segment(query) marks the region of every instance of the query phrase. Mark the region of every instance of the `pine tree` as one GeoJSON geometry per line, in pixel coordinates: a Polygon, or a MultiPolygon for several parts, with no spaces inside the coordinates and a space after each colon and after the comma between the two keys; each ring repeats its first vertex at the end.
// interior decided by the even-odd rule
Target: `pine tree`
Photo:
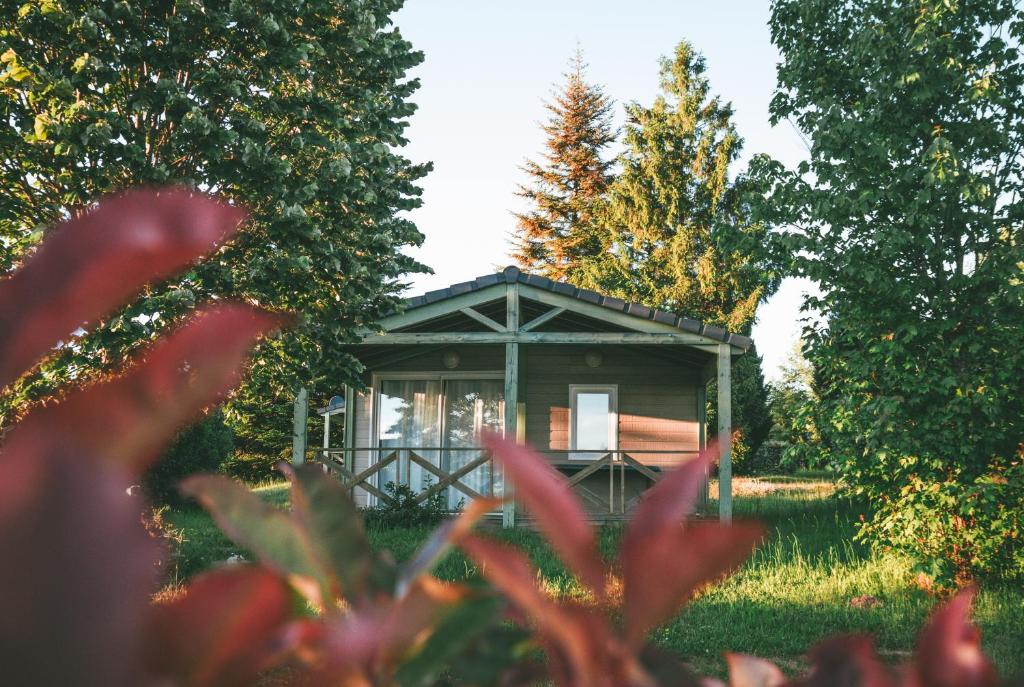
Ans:
{"type": "Polygon", "coordinates": [[[512,256],[523,269],[558,280],[573,281],[581,260],[600,253],[602,247],[594,227],[595,208],[611,182],[611,161],[603,158],[602,153],[616,138],[611,122],[611,102],[599,86],[587,82],[584,77],[585,65],[578,50],[563,88],[546,107],[551,117],[542,127],[547,137],[542,163],[528,161],[524,169],[532,184],[520,186],[518,194],[533,206],[528,212],[516,214],[517,226],[513,236],[512,256]]]}
{"type": "Polygon", "coordinates": [[[634,103],[627,106],[626,149],[620,160],[622,172],[609,188],[607,204],[600,218],[604,243],[610,249],[588,260],[582,271],[581,285],[631,301],[677,312],[743,333],[750,331],[758,304],[776,289],[778,280],[771,266],[734,246],[763,234],[767,230],[751,221],[744,201],[749,183],[745,177],[730,182],[729,170],[743,146],[732,121],[732,107],[711,96],[704,58],[685,42],[678,44],[673,59],[661,61],[661,94],[650,108],[634,103]]]}

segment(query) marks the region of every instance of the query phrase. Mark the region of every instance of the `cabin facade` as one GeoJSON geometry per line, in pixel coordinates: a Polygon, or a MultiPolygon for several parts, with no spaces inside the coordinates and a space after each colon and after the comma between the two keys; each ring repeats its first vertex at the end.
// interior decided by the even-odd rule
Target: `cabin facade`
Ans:
{"type": "MultiPolygon", "coordinates": [[[[501,432],[535,448],[569,478],[594,520],[625,518],[642,494],[668,470],[695,456],[706,442],[705,404],[708,381],[718,377],[719,436],[731,436],[731,360],[751,346],[751,339],[691,320],[583,290],[512,268],[410,299],[403,311],[381,320],[381,330],[363,332],[361,342],[349,350],[364,364],[363,389],[348,389],[344,399],[344,439],[341,446],[331,446],[327,430],[323,448],[308,452],[340,475],[359,505],[372,506],[392,498],[388,483],[406,485],[424,499],[437,494],[453,509],[479,495],[505,494],[502,476],[476,438],[483,431],[501,432]]],[[[721,441],[719,517],[731,518],[730,441],[721,441]]],[[[507,527],[525,515],[509,499],[500,516],[507,527]]],[[[339,409],[323,409],[326,421],[339,409]]]]}

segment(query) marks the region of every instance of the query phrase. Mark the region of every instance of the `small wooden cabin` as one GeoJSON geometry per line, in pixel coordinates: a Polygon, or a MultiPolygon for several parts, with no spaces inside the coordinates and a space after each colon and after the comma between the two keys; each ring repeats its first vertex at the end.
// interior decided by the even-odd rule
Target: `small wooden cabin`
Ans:
{"type": "MultiPolygon", "coordinates": [[[[502,477],[476,439],[481,430],[501,431],[540,450],[557,469],[567,475],[594,519],[621,519],[662,472],[694,456],[705,443],[705,397],[708,381],[718,376],[719,436],[731,435],[730,376],[732,358],[745,352],[752,340],[712,326],[508,268],[503,271],[409,299],[404,310],[380,321],[381,331],[363,332],[361,343],[349,349],[365,365],[364,390],[348,389],[342,406],[336,402],[324,417],[345,408],[344,446],[326,445],[315,454],[343,477],[360,505],[374,505],[390,498],[388,483],[407,485],[425,499],[437,493],[452,508],[479,495],[503,493],[502,477]]],[[[721,442],[719,517],[731,518],[730,442],[721,442]]],[[[516,523],[515,505],[507,503],[501,517],[507,527],[516,523]]]]}

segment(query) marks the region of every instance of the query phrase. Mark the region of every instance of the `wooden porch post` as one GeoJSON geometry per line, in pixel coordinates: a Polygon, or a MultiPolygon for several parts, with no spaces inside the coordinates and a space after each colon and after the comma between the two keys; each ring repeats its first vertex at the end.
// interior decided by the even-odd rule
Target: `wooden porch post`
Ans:
{"type": "MultiPolygon", "coordinates": [[[[346,385],[345,390],[345,411],[343,445],[344,449],[352,449],[355,445],[355,402],[356,396],[354,387],[351,385],[346,385]]],[[[355,453],[349,450],[345,452],[341,459],[346,468],[353,472],[355,469],[355,453]]]]}
{"type": "MultiPolygon", "coordinates": [[[[696,395],[696,412],[698,424],[698,449],[702,451],[706,448],[707,444],[706,412],[707,398],[707,389],[706,384],[702,382],[698,387],[696,395]]],[[[705,470],[704,480],[699,498],[699,505],[702,512],[706,511],[709,499],[709,472],[705,470]]]]}
{"type": "Polygon", "coordinates": [[[326,449],[330,448],[329,444],[330,434],[330,421],[331,415],[330,411],[324,412],[324,422],[323,445],[324,452],[322,457],[326,460],[330,457],[326,449]]]}
{"type": "Polygon", "coordinates": [[[719,520],[728,524],[732,519],[732,493],[731,482],[732,470],[731,461],[732,435],[731,400],[731,346],[723,343],[718,345],[718,362],[717,371],[718,393],[718,436],[720,457],[719,466],[719,520]]]}
{"type": "MultiPolygon", "coordinates": [[[[519,343],[506,343],[505,348],[504,416],[504,437],[519,439],[519,434],[517,430],[518,411],[519,343]]],[[[517,332],[519,327],[519,296],[517,283],[509,283],[506,289],[506,326],[509,332],[517,332]]],[[[507,498],[503,506],[503,528],[515,527],[515,505],[511,487],[507,480],[503,480],[504,494],[507,498]]]]}
{"type": "Polygon", "coordinates": [[[293,412],[293,432],[292,461],[294,465],[300,465],[304,463],[307,441],[308,392],[306,388],[301,388],[296,395],[293,412]]]}

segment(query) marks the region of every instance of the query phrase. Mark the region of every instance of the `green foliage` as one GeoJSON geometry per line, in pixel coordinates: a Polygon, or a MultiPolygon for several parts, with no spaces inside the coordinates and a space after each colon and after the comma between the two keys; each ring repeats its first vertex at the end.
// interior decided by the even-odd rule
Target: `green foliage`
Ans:
{"type": "Polygon", "coordinates": [[[739,474],[749,474],[755,469],[753,465],[747,466],[757,454],[768,437],[772,422],[769,406],[769,389],[764,380],[762,369],[763,358],[757,352],[755,345],[733,363],[732,399],[734,424],[741,432],[740,442],[746,454],[735,464],[739,474]]]}
{"type": "Polygon", "coordinates": [[[772,425],[768,436],[785,448],[780,462],[786,469],[827,467],[831,465],[830,454],[816,423],[819,417],[818,398],[813,368],[803,354],[802,343],[797,341],[782,368],[781,380],[769,386],[769,405],[772,425]]]}
{"type": "Polygon", "coordinates": [[[0,143],[9,162],[0,169],[0,273],[15,267],[41,238],[45,226],[94,202],[102,194],[140,184],[180,183],[215,192],[251,209],[251,219],[229,245],[180,276],[149,287],[140,298],[61,351],[11,390],[0,405],[0,424],[7,424],[28,401],[49,396],[62,384],[83,380],[112,367],[205,301],[229,297],[302,314],[300,326],[259,347],[247,386],[225,412],[243,443],[281,447],[282,428],[272,400],[289,397],[301,383],[317,390],[311,380],[330,379],[335,384],[354,379],[357,363],[339,350],[357,327],[368,325],[395,305],[401,275],[423,269],[400,249],[421,242],[422,236],[402,213],[420,204],[417,182],[429,169],[399,155],[417,83],[405,76],[422,58],[390,23],[402,0],[339,3],[332,0],[277,0],[143,3],[106,0],[28,1],[0,16],[0,38],[6,50],[0,70],[0,143]]]}
{"type": "Polygon", "coordinates": [[[239,449],[236,441],[236,449],[220,466],[220,472],[249,484],[262,484],[280,479],[280,474],[275,467],[280,458],[263,454],[246,452],[239,449]]]}
{"type": "Polygon", "coordinates": [[[160,460],[150,468],[144,476],[142,484],[145,492],[156,503],[177,503],[181,499],[176,485],[186,476],[203,472],[216,472],[232,455],[234,447],[232,430],[224,423],[223,412],[216,410],[207,414],[203,419],[180,432],[167,448],[160,460]]]}
{"type": "Polygon", "coordinates": [[[1019,344],[1024,325],[1024,253],[1021,150],[1024,145],[1024,71],[1019,46],[1024,30],[1024,12],[1010,0],[894,2],[859,0],[838,5],[827,0],[777,0],[772,7],[771,31],[782,56],[772,119],[792,121],[811,141],[810,159],[792,173],[759,159],[760,170],[775,183],[770,220],[789,224],[778,245],[793,258],[793,271],[817,281],[823,295],[806,303],[824,317],[806,332],[807,354],[816,371],[817,410],[814,425],[854,491],[867,497],[875,508],[861,531],[863,537],[916,554],[923,570],[944,583],[976,575],[1020,576],[1024,500],[1012,480],[1019,480],[1019,449],[1024,432],[1024,348],[1019,344]],[[999,503],[980,498],[981,493],[994,493],[999,503]]]}
{"type": "Polygon", "coordinates": [[[742,143],[732,121],[732,108],[711,95],[704,58],[685,42],[679,44],[672,59],[661,61],[661,93],[649,108],[634,102],[626,106],[625,151],[619,160],[621,172],[608,191],[606,205],[600,218],[606,250],[586,264],[580,285],[648,306],[679,312],[741,333],[750,331],[757,305],[777,289],[778,279],[772,265],[741,247],[745,241],[760,241],[767,229],[750,219],[746,200],[753,189],[747,176],[729,180],[730,165],[737,159],[742,143]]]}
{"type": "MultiPolygon", "coordinates": [[[[393,499],[394,503],[384,503],[376,507],[363,509],[362,514],[368,528],[435,526],[450,516],[446,494],[442,490],[425,499],[421,504],[415,501],[420,494],[407,485],[388,482],[384,487],[384,491],[393,499]]],[[[429,489],[431,482],[427,479],[424,490],[429,489]]]]}
{"type": "Polygon", "coordinates": [[[517,226],[513,238],[513,257],[522,269],[558,280],[574,281],[584,260],[600,254],[603,249],[595,224],[596,210],[612,179],[612,162],[601,155],[615,139],[610,117],[611,103],[600,87],[585,81],[582,54],[578,52],[567,75],[564,89],[546,106],[551,116],[543,128],[546,138],[544,163],[528,161],[524,169],[533,185],[520,187],[519,195],[532,205],[528,212],[516,214],[517,226]]]}

